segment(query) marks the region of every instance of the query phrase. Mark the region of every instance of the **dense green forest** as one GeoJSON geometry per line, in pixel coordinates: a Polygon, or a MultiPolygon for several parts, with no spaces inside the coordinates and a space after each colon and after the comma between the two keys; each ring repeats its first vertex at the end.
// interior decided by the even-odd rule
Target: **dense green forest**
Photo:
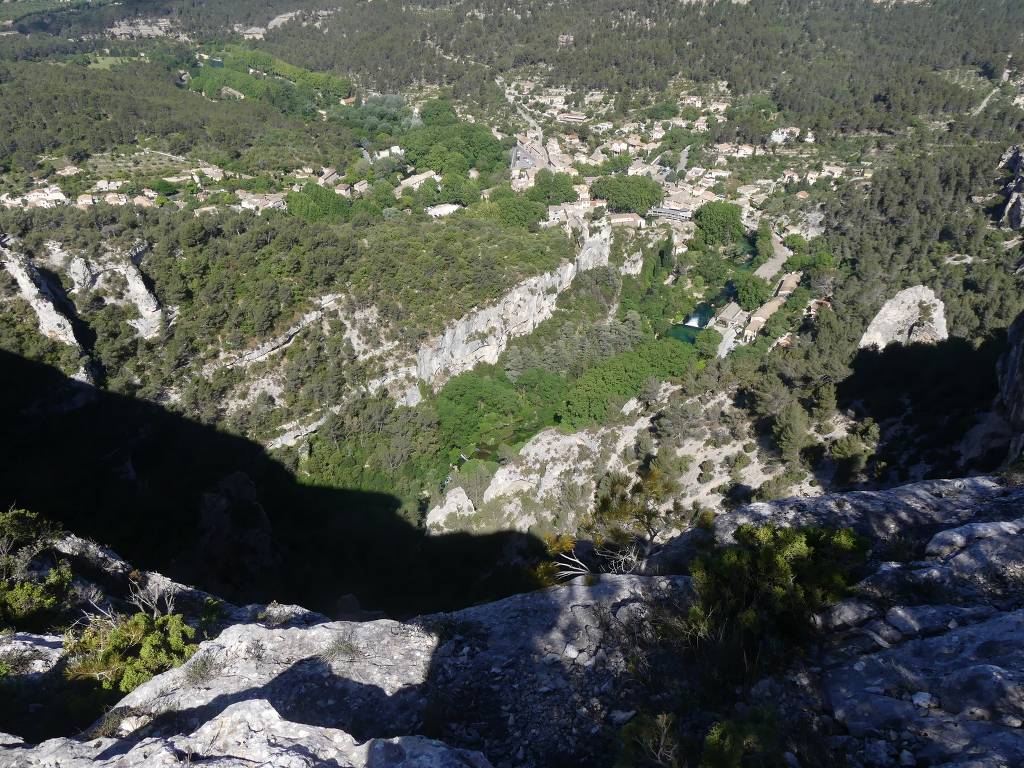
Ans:
{"type": "MultiPolygon", "coordinates": [[[[921,115],[958,114],[971,108],[971,96],[935,71],[965,66],[978,68],[996,81],[1010,53],[1024,58],[1019,34],[1024,9],[1013,0],[997,0],[984,6],[950,0],[928,3],[866,3],[859,0],[820,0],[808,4],[785,0],[754,0],[740,6],[727,2],[647,5],[640,14],[633,4],[607,0],[599,3],[548,5],[525,1],[510,5],[479,0],[419,5],[414,11],[393,0],[371,4],[354,3],[344,8],[345,24],[328,24],[321,35],[312,35],[300,24],[285,24],[268,31],[261,45],[281,59],[315,71],[353,75],[378,89],[397,90],[422,82],[451,86],[458,97],[495,105],[501,98],[492,74],[524,67],[545,67],[552,82],[569,84],[579,91],[595,88],[613,91],[618,111],[630,110],[635,98],[666,91],[678,74],[701,83],[725,81],[736,95],[764,94],[794,123],[816,131],[894,131],[921,115]],[[572,34],[572,46],[559,46],[559,34],[572,34]]],[[[64,40],[103,29],[117,19],[144,16],[169,19],[181,29],[201,34],[265,22],[278,13],[329,7],[328,3],[251,4],[183,3],[172,0],[135,0],[91,10],[41,14],[21,20],[20,29],[47,32],[64,40]]],[[[728,128],[744,139],[758,139],[764,127],[753,113],[728,128]]]]}
{"type": "Polygon", "coordinates": [[[194,152],[212,162],[249,171],[287,170],[303,164],[337,162],[352,142],[351,134],[338,122],[304,122],[287,116],[270,104],[254,100],[215,103],[177,87],[173,81],[173,62],[139,64],[111,71],[74,64],[13,62],[0,62],[0,96],[5,106],[0,122],[0,164],[6,168],[33,168],[39,155],[59,151],[74,158],[143,142],[178,155],[194,152]]]}
{"type": "MultiPolygon", "coordinates": [[[[982,6],[948,0],[925,5],[909,3],[880,4],[849,0],[796,3],[785,0],[754,0],[739,7],[729,2],[648,4],[639,12],[634,3],[608,2],[563,4],[470,2],[420,6],[419,12],[404,12],[398,2],[351,7],[350,23],[329,29],[326,37],[344,36],[342,46],[315,44],[296,26],[282,27],[267,36],[265,47],[313,69],[360,72],[387,89],[425,80],[453,85],[460,94],[483,96],[488,90],[476,71],[481,64],[500,71],[527,66],[545,67],[552,82],[569,84],[582,91],[595,88],[613,91],[619,109],[629,109],[634,95],[665,91],[677,74],[701,82],[726,81],[735,94],[766,93],[791,121],[816,131],[897,130],[919,115],[967,111],[971,96],[939,76],[934,70],[965,66],[980,67],[996,80],[1010,52],[1023,53],[1018,31],[1024,22],[1024,9],[1012,0],[1002,0],[982,6]],[[558,35],[572,33],[573,45],[559,47],[558,35]]],[[[738,121],[732,130],[747,139],[759,137],[758,121],[738,121]]]]}

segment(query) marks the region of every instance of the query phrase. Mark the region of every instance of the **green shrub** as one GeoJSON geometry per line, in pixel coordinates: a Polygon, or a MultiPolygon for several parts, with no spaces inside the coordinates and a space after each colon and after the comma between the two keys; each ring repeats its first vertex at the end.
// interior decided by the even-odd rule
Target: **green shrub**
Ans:
{"type": "Polygon", "coordinates": [[[731,203],[721,202],[708,202],[699,208],[694,217],[697,227],[697,239],[708,246],[729,245],[742,240],[745,236],[745,229],[742,223],[740,206],[731,203]]]}
{"type": "Polygon", "coordinates": [[[53,628],[67,609],[72,575],[66,563],[58,562],[43,575],[28,567],[46,550],[55,531],[51,525],[34,513],[25,510],[13,509],[0,514],[0,606],[0,626],[30,631],[43,631],[53,628]]]}
{"type": "Polygon", "coordinates": [[[651,178],[644,176],[625,176],[618,175],[601,177],[591,185],[592,194],[597,198],[607,200],[609,209],[616,212],[633,212],[644,216],[649,209],[660,202],[664,194],[660,185],[651,178]]]}
{"type": "Polygon", "coordinates": [[[672,714],[663,713],[656,715],[640,714],[621,729],[620,736],[622,749],[615,764],[615,768],[636,768],[640,766],[680,766],[678,759],[682,750],[678,737],[678,727],[672,714]]]}
{"type": "Polygon", "coordinates": [[[847,594],[849,576],[866,555],[866,544],[850,530],[800,529],[744,525],[735,532],[736,545],[715,548],[695,558],[690,568],[697,599],[679,625],[685,645],[704,659],[703,668],[715,678],[746,678],[790,657],[813,632],[812,615],[847,594]]]}
{"type": "Polygon", "coordinates": [[[542,169],[536,174],[534,186],[525,193],[525,198],[536,203],[540,203],[546,206],[551,205],[557,205],[568,202],[574,202],[578,200],[578,194],[573,187],[573,178],[567,173],[554,173],[546,169],[542,169]]]}
{"type": "Polygon", "coordinates": [[[668,528],[684,524],[687,517],[675,501],[668,510],[661,507],[678,492],[678,484],[656,464],[640,471],[640,479],[634,483],[631,477],[620,473],[611,473],[603,478],[597,488],[595,508],[580,528],[597,543],[607,546],[627,546],[642,541],[649,550],[659,534],[668,528]]]}
{"type": "Polygon", "coordinates": [[[313,182],[309,182],[299,191],[289,192],[285,200],[290,213],[311,222],[320,222],[337,223],[347,221],[350,217],[352,205],[349,200],[329,189],[324,188],[313,182]]]}
{"type": "Polygon", "coordinates": [[[66,672],[70,679],[95,679],[107,690],[117,690],[128,693],[157,674],[180,665],[192,656],[198,646],[191,643],[196,632],[185,623],[181,615],[175,614],[154,618],[146,613],[138,613],[126,618],[94,620],[80,635],[68,637],[65,647],[71,660],[66,672]]]}
{"type": "Polygon", "coordinates": [[[714,359],[717,355],[717,351],[723,339],[722,334],[714,328],[706,327],[697,333],[694,342],[694,346],[699,356],[703,359],[714,359]]]}
{"type": "Polygon", "coordinates": [[[672,338],[643,342],[634,349],[606,359],[583,374],[570,391],[560,415],[563,424],[573,429],[605,420],[613,404],[620,405],[640,393],[649,379],[665,380],[681,376],[692,367],[696,356],[691,346],[679,343],[672,338]]]}
{"type": "Polygon", "coordinates": [[[50,570],[43,581],[26,580],[0,585],[0,612],[3,622],[19,628],[40,628],[52,624],[63,611],[67,601],[72,577],[70,569],[64,562],[50,570]]]}
{"type": "Polygon", "coordinates": [[[224,615],[224,605],[222,601],[208,595],[204,600],[203,606],[200,612],[198,620],[198,628],[203,638],[209,639],[212,635],[212,633],[222,620],[224,615]]]}
{"type": "Polygon", "coordinates": [[[754,311],[772,297],[773,289],[768,282],[752,273],[742,272],[735,275],[731,280],[737,301],[746,311],[754,311]]]}
{"type": "Polygon", "coordinates": [[[790,493],[791,488],[802,481],[806,476],[804,472],[798,468],[789,468],[780,474],[768,479],[757,488],[753,495],[753,501],[769,501],[787,497],[790,493]]]}
{"type": "Polygon", "coordinates": [[[782,755],[780,727],[776,717],[771,713],[761,709],[754,709],[739,718],[722,721],[714,724],[705,737],[699,768],[772,768],[785,765],[782,755]]]}
{"type": "Polygon", "coordinates": [[[200,655],[194,655],[190,663],[185,669],[185,675],[187,683],[192,686],[197,687],[202,685],[212,679],[216,674],[218,667],[216,662],[212,654],[208,652],[200,655]]]}

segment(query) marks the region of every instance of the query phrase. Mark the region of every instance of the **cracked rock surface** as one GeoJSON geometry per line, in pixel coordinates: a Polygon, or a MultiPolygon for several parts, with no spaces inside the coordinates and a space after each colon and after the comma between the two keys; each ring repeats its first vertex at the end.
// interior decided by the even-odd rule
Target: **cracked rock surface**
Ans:
{"type": "Polygon", "coordinates": [[[800,667],[755,686],[754,698],[779,707],[794,718],[807,717],[853,768],[912,766],[952,768],[1008,768],[1024,764],[1024,488],[1004,486],[989,477],[954,481],[931,481],[888,491],[854,493],[754,505],[716,519],[714,537],[727,542],[739,524],[773,522],[785,525],[848,526],[875,542],[869,575],[854,587],[854,594],[818,618],[826,631],[819,649],[800,667]]]}
{"type": "MultiPolygon", "coordinates": [[[[55,739],[36,746],[0,739],[0,766],[76,768],[91,764],[120,768],[187,763],[220,766],[515,766],[612,765],[621,727],[652,705],[635,668],[646,661],[660,675],[653,649],[654,620],[659,607],[685,608],[692,593],[687,577],[603,575],[458,611],[407,620],[335,621],[287,606],[228,608],[229,625],[186,663],[136,688],[82,739],[55,739]]],[[[665,574],[684,572],[701,539],[727,544],[741,524],[848,527],[871,541],[871,555],[850,595],[815,618],[823,631],[814,645],[788,668],[755,684],[744,698],[745,704],[768,704],[787,722],[809,728],[833,753],[846,755],[848,768],[1010,768],[1024,763],[1024,489],[986,476],[962,480],[925,482],[892,489],[754,504],[717,517],[711,531],[690,530],[665,546],[649,565],[665,574]]],[[[64,549],[83,553],[85,544],[71,540],[64,549]]]]}
{"type": "Polygon", "coordinates": [[[621,720],[638,691],[627,681],[627,658],[639,637],[648,633],[651,608],[659,601],[685,596],[689,584],[686,578],[602,576],[592,584],[576,584],[528,593],[462,611],[427,616],[408,622],[389,621],[297,623],[288,613],[279,627],[271,614],[256,623],[236,624],[204,644],[186,664],[150,680],[126,696],[93,731],[106,735],[90,741],[55,739],[34,747],[14,747],[0,752],[0,766],[106,766],[174,765],[174,755],[202,755],[213,766],[264,765],[423,766],[552,765],[561,759],[599,752],[609,732],[605,725],[621,720]]]}

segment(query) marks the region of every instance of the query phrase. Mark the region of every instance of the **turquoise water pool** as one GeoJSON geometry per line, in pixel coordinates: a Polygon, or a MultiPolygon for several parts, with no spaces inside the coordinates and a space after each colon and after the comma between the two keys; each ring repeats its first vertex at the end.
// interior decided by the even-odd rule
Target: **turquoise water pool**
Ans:
{"type": "Polygon", "coordinates": [[[666,336],[688,343],[693,343],[699,331],[705,327],[714,315],[715,309],[709,304],[703,303],[698,305],[692,314],[687,318],[686,322],[672,325],[666,333],[666,336]]]}

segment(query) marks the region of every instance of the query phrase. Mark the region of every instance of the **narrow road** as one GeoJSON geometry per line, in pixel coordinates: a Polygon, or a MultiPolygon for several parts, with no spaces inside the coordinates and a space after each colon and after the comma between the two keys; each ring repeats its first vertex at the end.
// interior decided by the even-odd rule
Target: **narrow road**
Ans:
{"type": "Polygon", "coordinates": [[[1001,86],[1008,81],[1011,73],[1010,62],[1013,56],[1008,54],[1006,67],[1003,72],[999,84],[989,92],[980,104],[971,113],[971,117],[976,117],[982,113],[987,106],[989,102],[998,92],[1001,86]]]}
{"type": "Polygon", "coordinates": [[[786,247],[778,236],[773,230],[771,237],[773,250],[773,255],[771,259],[763,264],[755,270],[754,274],[758,277],[770,281],[783,267],[786,262],[793,253],[786,247]]]}

